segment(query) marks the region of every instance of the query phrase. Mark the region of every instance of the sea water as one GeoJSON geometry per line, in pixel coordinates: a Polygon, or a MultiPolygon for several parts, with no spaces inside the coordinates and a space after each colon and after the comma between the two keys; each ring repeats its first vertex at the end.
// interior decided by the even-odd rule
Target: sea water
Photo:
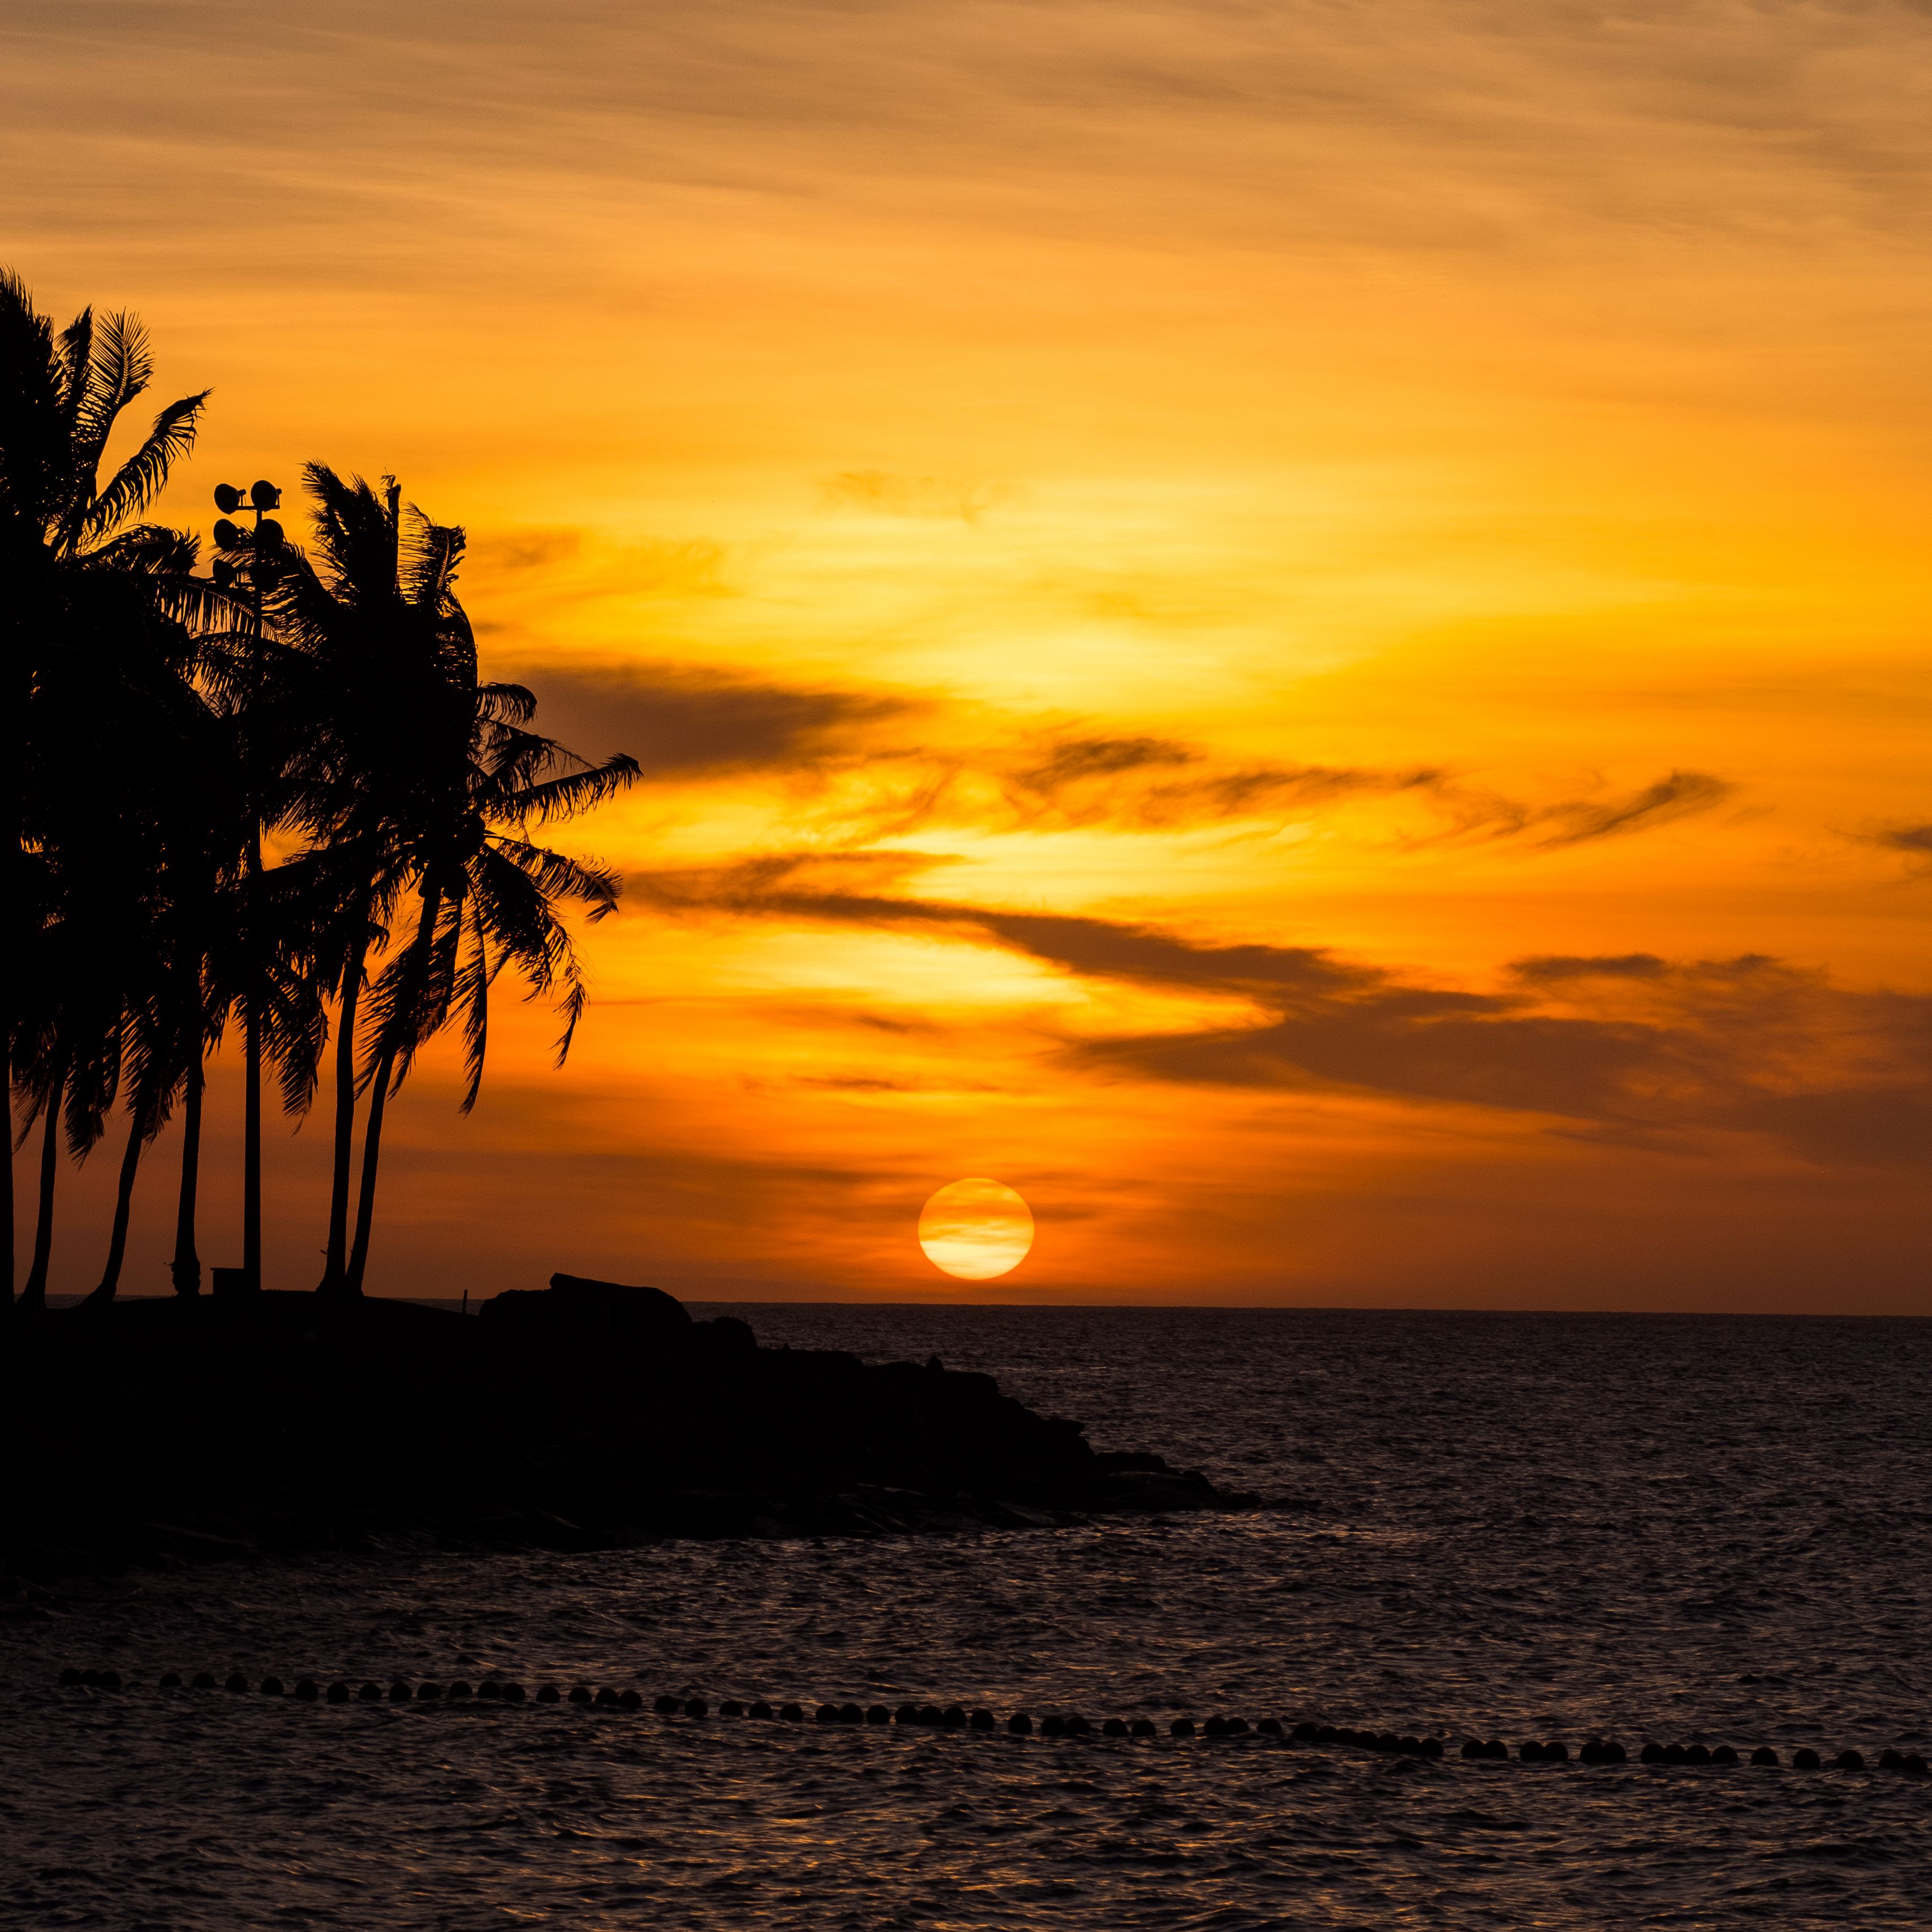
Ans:
{"type": "Polygon", "coordinates": [[[592,1556],[370,1556],[239,1564],[64,1588],[0,1627],[0,1920],[23,1927],[464,1928],[510,1925],[861,1928],[1905,1925],[1932,1922],[1932,1780],[1789,1766],[1795,1748],[1932,1748],[1932,1322],[1818,1319],[764,1306],[736,1308],[766,1340],[987,1370],[1039,1408],[1084,1419],[1097,1447],[1151,1449],[1268,1500],[1262,1510],[878,1541],[680,1544],[592,1556]],[[505,1676],[706,1698],[931,1702],[1156,1720],[1154,1741],[830,1728],[552,1706],[326,1705],[154,1687],[163,1670],[376,1679],[505,1676]],[[1220,1713],[1449,1736],[1442,1762],[1247,1738],[1172,1740],[1168,1720],[1220,1713]],[[1580,1740],[1595,1731],[1626,1744],[1625,1766],[1462,1762],[1460,1737],[1580,1740]],[[1780,1768],[1639,1766],[1645,1739],[1775,1748],[1780,1768]],[[112,1665],[134,1682],[119,1693],[56,1688],[64,1664],[112,1665]]]}

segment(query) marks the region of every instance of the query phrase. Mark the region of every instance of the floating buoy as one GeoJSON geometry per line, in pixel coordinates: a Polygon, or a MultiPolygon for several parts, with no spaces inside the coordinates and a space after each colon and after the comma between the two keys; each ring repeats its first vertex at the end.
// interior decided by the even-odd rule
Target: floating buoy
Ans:
{"type": "Polygon", "coordinates": [[[1772,1748],[1762,1746],[1754,1750],[1749,1762],[1754,1766],[1776,1766],[1780,1762],[1778,1753],[1772,1748]]]}
{"type": "Polygon", "coordinates": [[[1175,1737],[1192,1737],[1196,1734],[1195,1725],[1191,1720],[1183,1718],[1173,1720],[1169,1727],[1170,1735],[1175,1737]]]}
{"type": "Polygon", "coordinates": [[[1820,1768],[1820,1760],[1817,1751],[1809,1748],[1803,1748],[1794,1753],[1792,1762],[1794,1768],[1802,1770],[1815,1770],[1820,1768]]]}
{"type": "Polygon", "coordinates": [[[803,1722],[804,1714],[802,1706],[794,1702],[788,1702],[780,1708],[778,1716],[782,1720],[790,1723],[803,1722]]]}
{"type": "Polygon", "coordinates": [[[346,1703],[350,1700],[352,1694],[350,1688],[346,1683],[338,1682],[330,1684],[326,1694],[326,1700],[332,1704],[346,1703]]]}
{"type": "Polygon", "coordinates": [[[573,1687],[568,1693],[567,1701],[576,1705],[585,1705],[592,1702],[593,1694],[588,1687],[579,1684],[573,1687]]]}
{"type": "Polygon", "coordinates": [[[667,1715],[675,1714],[681,1708],[680,1700],[668,1694],[661,1694],[653,1700],[653,1708],[658,1714],[667,1715]]]}
{"type": "Polygon", "coordinates": [[[1658,1764],[1666,1761],[1665,1748],[1654,1741],[1649,1741],[1644,1744],[1640,1754],[1640,1762],[1646,1764],[1658,1764]]]}
{"type": "Polygon", "coordinates": [[[248,1678],[238,1671],[230,1673],[226,1680],[224,1688],[231,1693],[246,1692],[250,1688],[248,1678]]]}
{"type": "Polygon", "coordinates": [[[295,1688],[294,1695],[298,1699],[306,1701],[314,1701],[320,1695],[320,1688],[316,1680],[311,1678],[304,1678],[298,1682],[295,1688]]]}
{"type": "Polygon", "coordinates": [[[477,1687],[476,1694],[480,1700],[499,1700],[501,1696],[501,1684],[494,1679],[486,1679],[477,1687]]]}
{"type": "Polygon", "coordinates": [[[773,1707],[768,1702],[762,1700],[756,1700],[749,1706],[748,1714],[753,1720],[770,1720],[776,1716],[773,1707]]]}
{"type": "Polygon", "coordinates": [[[380,1701],[382,1696],[381,1688],[374,1682],[364,1682],[356,1694],[358,1701],[369,1702],[380,1701]]]}
{"type": "Polygon", "coordinates": [[[1738,1754],[1734,1748],[1726,1744],[1714,1748],[1711,1753],[1711,1762],[1718,1766],[1735,1766],[1739,1762],[1738,1754]]]}
{"type": "Polygon", "coordinates": [[[84,1682],[84,1673],[76,1666],[67,1666],[59,1672],[58,1683],[64,1687],[73,1688],[80,1686],[84,1682]]]}
{"type": "MultiPolygon", "coordinates": [[[[183,1681],[179,1673],[171,1671],[163,1674],[159,1681],[160,1688],[172,1688],[180,1687],[183,1681]]],[[[62,1677],[63,1682],[68,1681],[67,1673],[64,1672],[62,1677]]]]}
{"type": "Polygon", "coordinates": [[[412,1700],[413,1694],[412,1686],[407,1682],[399,1680],[392,1684],[388,1695],[391,1702],[406,1702],[412,1700]]]}
{"type": "Polygon", "coordinates": [[[970,1728],[976,1732],[990,1732],[994,1726],[994,1719],[992,1713],[988,1710],[976,1708],[970,1713],[968,1721],[970,1728]]]}
{"type": "Polygon", "coordinates": [[[1848,1748],[1840,1752],[1835,1761],[1836,1768],[1850,1771],[1862,1771],[1867,1767],[1862,1754],[1855,1748],[1848,1748]]]}
{"type": "Polygon", "coordinates": [[[416,1694],[418,1701],[432,1702],[440,1700],[442,1696],[442,1688],[440,1684],[433,1682],[423,1682],[417,1686],[416,1694]]]}
{"type": "Polygon", "coordinates": [[[1685,1749],[1683,1761],[1688,1765],[1700,1766],[1709,1765],[1712,1761],[1711,1750],[1700,1744],[1694,1744],[1685,1749]]]}
{"type": "Polygon", "coordinates": [[[1526,1742],[1519,1747],[1517,1755],[1519,1761],[1527,1763],[1543,1762],[1544,1755],[1544,1748],[1540,1742],[1526,1742]]]}
{"type": "Polygon", "coordinates": [[[1258,1721],[1256,1728],[1258,1732],[1276,1736],[1285,1736],[1284,1727],[1280,1720],[1273,1718],[1264,1718],[1258,1721]]]}
{"type": "Polygon", "coordinates": [[[746,1715],[746,1706],[741,1700],[728,1700],[722,1702],[719,1708],[721,1716],[739,1718],[746,1715]]]}
{"type": "Polygon", "coordinates": [[[1924,1757],[1916,1753],[1906,1754],[1901,1768],[1906,1775],[1916,1778],[1922,1778],[1928,1774],[1928,1762],[1924,1757]]]}
{"type": "Polygon", "coordinates": [[[1030,1735],[1034,1729],[1033,1720],[1027,1712],[1016,1712],[1008,1718],[1006,1728],[1009,1733],[1016,1736],[1030,1735]]]}
{"type": "Polygon", "coordinates": [[[474,1694],[471,1686],[465,1681],[458,1679],[449,1686],[447,1694],[452,1699],[468,1699],[474,1694]]]}
{"type": "Polygon", "coordinates": [[[619,1706],[625,1709],[635,1711],[643,1708],[644,1700],[641,1694],[634,1688],[628,1688],[620,1694],[616,1700],[619,1706]]]}
{"type": "Polygon", "coordinates": [[[1460,1756],[1466,1760],[1474,1761],[1486,1756],[1486,1747],[1482,1742],[1473,1738],[1466,1740],[1461,1748],[1460,1756]]]}
{"type": "MultiPolygon", "coordinates": [[[[536,1701],[544,1703],[556,1703],[561,1701],[561,1693],[556,1685],[547,1684],[540,1687],[536,1694],[536,1701]]],[[[456,1694],[453,1686],[452,1695],[456,1694]]]]}
{"type": "Polygon", "coordinates": [[[962,1706],[954,1705],[945,1708],[941,1714],[941,1722],[944,1727],[949,1729],[965,1729],[968,1720],[967,1713],[962,1706]]]}
{"type": "Polygon", "coordinates": [[[937,1728],[944,1724],[944,1713],[937,1705],[926,1705],[920,1707],[917,1721],[922,1726],[937,1728]]]}
{"type": "Polygon", "coordinates": [[[838,1706],[825,1703],[818,1707],[816,1714],[816,1721],[820,1724],[832,1724],[842,1721],[838,1706]]]}
{"type": "Polygon", "coordinates": [[[863,1724],[866,1714],[863,1708],[855,1702],[848,1702],[838,1707],[838,1720],[842,1724],[863,1724]]]}
{"type": "Polygon", "coordinates": [[[613,1689],[607,1686],[599,1688],[595,1693],[592,1701],[596,1706],[602,1708],[616,1708],[619,1702],[618,1694],[613,1689]]]}
{"type": "Polygon", "coordinates": [[[278,1697],[284,1694],[284,1682],[278,1676],[270,1675],[262,1680],[260,1688],[261,1694],[278,1697]]]}
{"type": "Polygon", "coordinates": [[[1128,1735],[1128,1729],[1125,1722],[1116,1718],[1107,1719],[1102,1726],[1102,1734],[1107,1736],[1123,1737],[1128,1735]]]}
{"type": "Polygon", "coordinates": [[[691,1719],[702,1719],[707,1717],[709,1708],[706,1701],[701,1698],[694,1697],[686,1701],[683,1707],[684,1715],[691,1719]]]}
{"type": "Polygon", "coordinates": [[[502,1686],[502,1694],[503,1701],[516,1705],[525,1702],[526,1694],[524,1686],[519,1682],[508,1682],[502,1686]]]}
{"type": "Polygon", "coordinates": [[[122,1688],[122,1680],[118,1672],[110,1668],[98,1672],[98,1682],[100,1688],[110,1690],[118,1690],[122,1688]]]}
{"type": "Polygon", "coordinates": [[[1064,1720],[1057,1714],[1050,1714],[1043,1719],[1040,1728],[1042,1735],[1047,1736],[1058,1736],[1064,1734],[1066,1729],[1064,1720]]]}

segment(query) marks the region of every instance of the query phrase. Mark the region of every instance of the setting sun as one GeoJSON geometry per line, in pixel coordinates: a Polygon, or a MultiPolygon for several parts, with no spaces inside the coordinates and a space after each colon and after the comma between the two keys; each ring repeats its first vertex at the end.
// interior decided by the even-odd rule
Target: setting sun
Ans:
{"type": "Polygon", "coordinates": [[[935,1191],[926,1203],[919,1221],[919,1243],[929,1259],[946,1274],[964,1280],[988,1280],[1007,1274],[1025,1258],[1034,1240],[1034,1221],[1025,1201],[1016,1190],[994,1180],[968,1177],[935,1191]]]}

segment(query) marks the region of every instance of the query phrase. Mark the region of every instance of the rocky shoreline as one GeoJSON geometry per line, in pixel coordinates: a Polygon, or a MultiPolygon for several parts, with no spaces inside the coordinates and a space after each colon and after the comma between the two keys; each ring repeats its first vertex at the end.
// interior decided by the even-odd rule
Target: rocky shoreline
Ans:
{"type": "Polygon", "coordinates": [[[0,1511],[0,1572],[37,1580],[263,1554],[394,1548],[605,1550],[670,1538],[856,1536],[1064,1526],[1106,1513],[1246,1508],[1254,1503],[1153,1456],[1094,1452],[1076,1422],[1045,1418],[1000,1391],[992,1378],[928,1364],[869,1364],[843,1352],[764,1348],[742,1321],[698,1322],[668,1294],[557,1276],[548,1291],[497,1296],[476,1319],[395,1300],[323,1301],[310,1294],[267,1294],[229,1300],[140,1300],[0,1324],[0,1450],[7,1472],[0,1511]]]}

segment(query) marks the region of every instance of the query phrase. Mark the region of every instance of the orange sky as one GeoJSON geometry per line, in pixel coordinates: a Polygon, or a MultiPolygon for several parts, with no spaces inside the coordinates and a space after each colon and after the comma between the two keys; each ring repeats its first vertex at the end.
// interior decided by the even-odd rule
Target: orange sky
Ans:
{"type": "MultiPolygon", "coordinates": [[[[540,1016],[507,1013],[475,1117],[432,1062],[400,1103],[371,1281],[382,1292],[494,1292],[564,1266],[703,1294],[1927,1312],[1932,1112],[1927,535],[1932,525],[1932,20],[1910,4],[1305,0],[1291,4],[455,5],[66,4],[0,18],[0,251],[62,316],[87,301],[138,307],[158,337],[168,392],[215,384],[210,430],[165,509],[206,531],[214,482],[292,478],[304,459],[401,476],[410,497],[472,533],[464,592],[494,670],[533,683],[550,728],[586,752],[635,752],[651,778],[578,839],[627,873],[626,910],[586,938],[596,999],[568,1071],[548,1070],[540,1016]],[[1028,1259],[982,1290],[939,1276],[914,1238],[926,1195],[963,1174],[1018,1187],[1039,1224],[1028,1259]]],[[[315,1274],[325,1120],[271,1148],[274,1286],[315,1274]]],[[[92,1284],[106,1156],[67,1190],[56,1289],[92,1284]]],[[[170,1142],[143,1180],[128,1288],[164,1286],[170,1142]]],[[[216,1149],[203,1256],[232,1258],[226,1155],[216,1149]]]]}

